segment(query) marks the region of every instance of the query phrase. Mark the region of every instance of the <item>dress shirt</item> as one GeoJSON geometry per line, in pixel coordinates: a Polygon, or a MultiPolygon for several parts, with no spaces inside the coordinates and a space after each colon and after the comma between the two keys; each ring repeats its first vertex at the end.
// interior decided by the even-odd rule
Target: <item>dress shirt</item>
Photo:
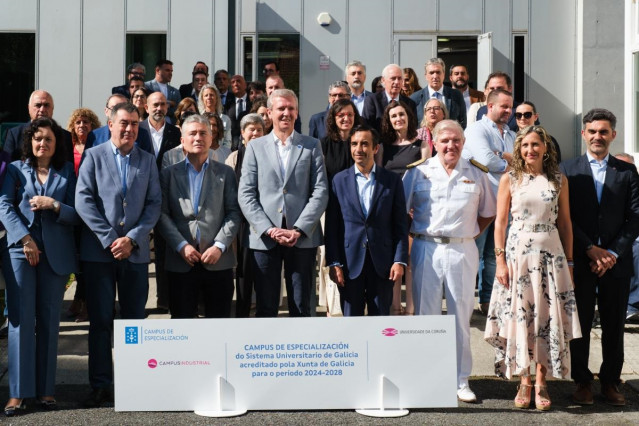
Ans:
{"type": "Polygon", "coordinates": [[[149,126],[151,138],[152,138],[153,146],[156,158],[157,158],[162,142],[164,130],[165,128],[165,122],[160,129],[157,132],[149,120],[149,126]]]}
{"type": "Polygon", "coordinates": [[[359,169],[358,169],[357,165],[353,165],[354,169],[357,186],[360,205],[365,216],[368,217],[369,210],[372,197],[376,181],[376,166],[374,163],[367,179],[359,169]]]}
{"type": "MultiPolygon", "coordinates": [[[[198,172],[189,160],[187,155],[185,158],[185,165],[189,181],[189,197],[192,203],[194,215],[197,216],[201,194],[203,179],[209,164],[209,159],[207,158],[203,164],[201,170],[198,172]]],[[[226,246],[222,242],[215,241],[214,246],[218,247],[223,253],[226,249],[226,246]]],[[[186,239],[178,244],[177,251],[180,252],[182,248],[188,244],[186,239]]],[[[197,227],[195,239],[198,245],[200,241],[200,231],[197,227]]]]}
{"type": "Polygon", "coordinates": [[[111,145],[112,151],[114,155],[117,167],[120,174],[122,187],[122,192],[126,198],[127,180],[127,176],[130,157],[130,151],[126,156],[121,155],[120,151],[111,140],[111,145]]]}
{"type": "Polygon", "coordinates": [[[238,98],[236,98],[236,117],[234,118],[238,119],[242,113],[246,110],[246,99],[247,95],[246,94],[242,97],[238,98]]]}
{"type": "Polygon", "coordinates": [[[433,89],[429,86],[428,88],[430,96],[428,97],[433,98],[437,98],[443,101],[444,103],[445,99],[443,91],[444,86],[442,85],[439,90],[435,90],[433,89]],[[438,97],[436,94],[437,92],[439,95],[438,97]]]}
{"type": "Polygon", "coordinates": [[[398,96],[395,98],[391,98],[389,94],[385,91],[384,93],[386,97],[389,104],[390,104],[390,102],[394,100],[398,102],[399,102],[399,93],[398,96]]]}
{"type": "Polygon", "coordinates": [[[363,92],[358,96],[354,94],[351,94],[351,99],[357,108],[358,111],[361,116],[362,113],[365,99],[366,95],[365,91],[361,91],[363,92]]]}
{"type": "Polygon", "coordinates": [[[589,152],[586,152],[587,157],[592,173],[598,201],[599,202],[601,201],[601,197],[606,175],[607,164],[609,158],[609,154],[601,161],[596,160],[595,158],[591,156],[589,152]]]}
{"type": "Polygon", "coordinates": [[[466,90],[463,92],[462,92],[466,106],[466,111],[469,111],[471,103],[471,101],[469,87],[467,86],[466,90]]]}
{"type": "Polygon", "coordinates": [[[282,180],[286,179],[286,172],[289,158],[292,147],[292,141],[293,133],[284,141],[282,141],[273,133],[275,145],[276,145],[277,149],[278,156],[281,174],[282,180]]]}
{"type": "Polygon", "coordinates": [[[463,156],[468,159],[472,158],[484,165],[489,169],[489,178],[496,194],[501,176],[506,169],[508,165],[507,161],[501,158],[496,152],[505,152],[512,153],[516,134],[506,125],[502,126],[503,136],[497,124],[484,115],[481,119],[468,126],[464,132],[466,140],[463,151],[463,156]]]}

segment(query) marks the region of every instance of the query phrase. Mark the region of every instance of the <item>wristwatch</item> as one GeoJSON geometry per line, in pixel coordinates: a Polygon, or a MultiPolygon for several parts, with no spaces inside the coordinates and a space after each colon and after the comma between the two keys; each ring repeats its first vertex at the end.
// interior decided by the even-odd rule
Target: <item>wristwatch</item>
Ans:
{"type": "Polygon", "coordinates": [[[132,246],[133,250],[135,250],[139,248],[139,247],[136,241],[130,237],[128,237],[132,246]]]}
{"type": "Polygon", "coordinates": [[[53,204],[53,209],[57,211],[60,207],[60,203],[56,200],[54,200],[52,206],[53,204]]]}

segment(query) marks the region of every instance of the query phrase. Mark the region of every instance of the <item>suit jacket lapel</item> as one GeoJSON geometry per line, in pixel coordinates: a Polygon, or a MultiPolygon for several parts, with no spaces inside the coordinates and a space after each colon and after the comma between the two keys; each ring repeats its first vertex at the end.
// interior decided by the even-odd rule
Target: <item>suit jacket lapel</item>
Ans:
{"type": "Polygon", "coordinates": [[[293,137],[291,139],[291,146],[289,154],[288,162],[286,170],[286,174],[284,178],[284,184],[286,184],[294,169],[297,162],[301,155],[303,148],[300,140],[301,136],[296,133],[293,133],[293,137]]]}
{"type": "Polygon", "coordinates": [[[54,168],[50,168],[48,181],[46,187],[45,192],[47,196],[52,196],[54,193],[61,180],[61,178],[58,172],[54,168]]]}
{"type": "MultiPolygon", "coordinates": [[[[269,133],[271,134],[265,136],[265,152],[266,156],[270,162],[276,173],[280,178],[280,182],[283,183],[284,181],[284,176],[282,176],[281,171],[277,144],[274,142],[275,136],[273,132],[269,133]]],[[[260,160],[258,157],[258,162],[260,160]]]]}
{"type": "Polygon", "coordinates": [[[382,171],[380,174],[380,167],[376,167],[375,176],[375,184],[369,208],[369,213],[368,217],[371,217],[371,212],[374,210],[375,206],[381,195],[382,189],[382,185],[385,181],[385,176],[382,171]]]}
{"type": "MultiPolygon", "coordinates": [[[[114,184],[120,189],[120,193],[122,186],[121,179],[117,163],[110,146],[102,152],[105,159],[105,163],[107,167],[112,178],[114,184]]],[[[110,140],[104,143],[109,145],[111,142],[110,140]]]]}
{"type": "Polygon", "coordinates": [[[614,181],[616,180],[617,171],[616,166],[616,159],[610,154],[608,161],[603,188],[602,189],[601,201],[600,204],[604,206],[610,190],[614,185],[614,181]]]}
{"type": "Polygon", "coordinates": [[[140,167],[140,158],[138,148],[134,148],[130,153],[129,162],[129,166],[127,172],[127,184],[126,182],[127,193],[131,188],[135,177],[140,167]]]}
{"type": "Polygon", "coordinates": [[[360,199],[354,170],[354,166],[350,166],[348,170],[348,175],[346,180],[347,190],[347,194],[351,194],[347,202],[353,203],[352,204],[353,209],[359,213],[363,221],[367,220],[360,203],[360,199]]]}
{"type": "Polygon", "coordinates": [[[579,189],[584,192],[584,196],[590,197],[594,202],[595,206],[599,205],[599,201],[597,200],[596,187],[594,179],[587,155],[585,154],[581,156],[579,167],[581,168],[580,172],[585,175],[589,176],[591,184],[586,188],[579,189]]]}
{"type": "MultiPolygon", "coordinates": [[[[214,193],[213,183],[216,178],[217,174],[215,168],[214,162],[209,161],[209,164],[206,171],[202,182],[202,186],[198,206],[198,216],[202,210],[204,203],[206,197],[214,197],[214,193]]],[[[214,202],[218,202],[215,199],[214,202]]]]}

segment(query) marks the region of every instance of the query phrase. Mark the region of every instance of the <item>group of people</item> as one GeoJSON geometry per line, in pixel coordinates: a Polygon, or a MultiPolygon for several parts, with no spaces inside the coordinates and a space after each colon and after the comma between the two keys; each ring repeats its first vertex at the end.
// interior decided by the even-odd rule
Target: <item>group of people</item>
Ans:
{"type": "Polygon", "coordinates": [[[337,290],[338,303],[330,308],[349,316],[398,314],[440,315],[445,294],[447,313],[455,315],[457,358],[457,397],[464,402],[477,401],[468,380],[471,373],[470,320],[475,304],[475,284],[479,273],[479,308],[487,314],[485,339],[496,348],[496,373],[503,377],[521,376],[514,406],[551,409],[545,377],[573,378],[578,386],[573,398],[578,404],[593,404],[592,374],[588,368],[590,326],[597,302],[605,344],[599,377],[606,402],[618,406],[626,403],[618,388],[623,358],[623,328],[633,267],[631,246],[639,234],[639,177],[634,166],[609,155],[617,121],[610,111],[595,108],[582,117],[586,155],[560,163],[556,144],[546,130],[535,123],[539,115],[530,101],[514,107],[509,75],[496,71],[486,80],[485,104],[470,121],[466,104],[469,97],[467,68],[455,64],[450,70],[453,88],[443,85],[446,69],[443,60],[434,57],[424,66],[428,86],[405,97],[406,71],[393,63],[383,68],[380,92],[365,91],[365,66],[357,60],[345,66],[345,80],[329,85],[327,110],[313,116],[313,135],[300,134],[297,95],[284,87],[275,62],[265,68],[267,98],[249,97],[244,78],[230,78],[235,103],[217,85],[225,73],[215,73],[216,86],[207,84],[208,66],[196,63],[191,87],[171,88],[171,61],[160,61],[144,99],[145,120],[135,102],[140,73],[132,63],[128,84],[114,88],[106,104],[107,125],[102,127],[95,113],[83,108],[73,111],[66,132],[53,120],[53,98],[43,90],[34,91],[29,101],[30,122],[10,130],[1,158],[0,221],[6,230],[2,245],[2,272],[7,283],[10,398],[3,412],[10,417],[24,409],[24,398],[36,397],[43,409],[57,409],[54,392],[60,310],[68,275],[75,271],[78,284],[77,298],[85,303],[89,321],[89,378],[92,390],[84,405],[93,408],[112,401],[113,370],[111,344],[116,294],[122,319],[144,319],[147,300],[151,234],[154,242],[159,305],[166,304],[173,318],[196,318],[200,302],[207,318],[231,317],[234,291],[236,317],[249,317],[254,292],[256,317],[276,317],[279,311],[283,271],[290,317],[313,316],[318,248],[323,247],[321,281],[337,290]],[[406,308],[401,303],[401,284],[406,283],[406,308]],[[535,386],[529,368],[535,362],[535,386]],[[517,133],[508,125],[514,115],[517,133]]]}

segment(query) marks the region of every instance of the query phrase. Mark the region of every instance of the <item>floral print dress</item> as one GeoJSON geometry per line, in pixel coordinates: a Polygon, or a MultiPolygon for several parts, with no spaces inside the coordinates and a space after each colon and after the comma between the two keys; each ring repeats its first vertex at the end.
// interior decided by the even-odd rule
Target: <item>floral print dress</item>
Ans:
{"type": "Polygon", "coordinates": [[[484,339],[496,348],[495,371],[498,376],[509,379],[513,376],[526,374],[532,361],[546,366],[548,375],[558,378],[568,378],[570,373],[569,340],[581,337],[573,286],[565,255],[556,225],[559,193],[544,175],[534,176],[524,174],[519,183],[510,172],[511,207],[512,221],[508,235],[505,254],[509,272],[509,289],[494,280],[484,339]]]}

